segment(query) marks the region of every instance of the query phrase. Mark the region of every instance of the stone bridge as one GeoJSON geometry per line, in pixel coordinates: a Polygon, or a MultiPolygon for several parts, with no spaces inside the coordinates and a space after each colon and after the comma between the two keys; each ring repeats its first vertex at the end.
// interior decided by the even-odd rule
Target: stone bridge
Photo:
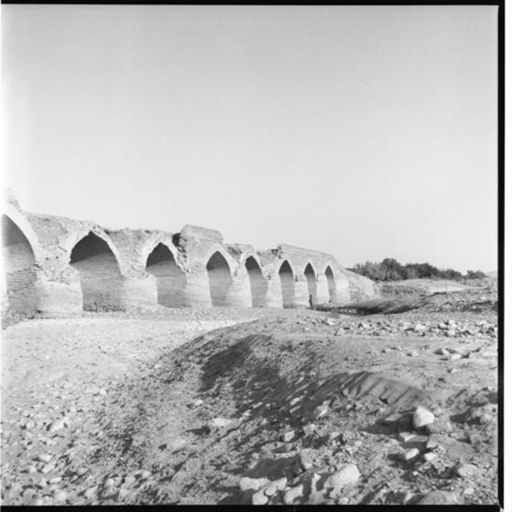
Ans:
{"type": "Polygon", "coordinates": [[[328,254],[283,244],[274,249],[259,251],[249,245],[225,243],[220,231],[187,225],[178,234],[154,230],[109,230],[87,221],[80,221],[62,217],[31,214],[22,210],[12,197],[8,200],[2,219],[3,242],[4,288],[2,298],[4,315],[33,314],[65,315],[87,310],[127,310],[131,308],[154,308],[158,304],[171,308],[213,306],[293,308],[328,302],[345,303],[359,298],[373,296],[375,291],[371,281],[343,269],[334,257],[328,254]]]}

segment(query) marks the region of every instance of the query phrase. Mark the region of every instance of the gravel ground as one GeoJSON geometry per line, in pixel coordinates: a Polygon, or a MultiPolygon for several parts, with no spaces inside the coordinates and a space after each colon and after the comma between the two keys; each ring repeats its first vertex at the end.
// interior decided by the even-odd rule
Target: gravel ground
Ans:
{"type": "Polygon", "coordinates": [[[2,332],[2,505],[191,503],[202,504],[259,503],[402,504],[427,503],[496,504],[497,456],[496,431],[496,316],[495,312],[409,313],[358,318],[306,310],[161,310],[151,314],[85,314],[80,318],[31,320],[12,325],[2,332]],[[416,407],[425,407],[427,417],[434,421],[422,426],[414,425],[416,407]]]}

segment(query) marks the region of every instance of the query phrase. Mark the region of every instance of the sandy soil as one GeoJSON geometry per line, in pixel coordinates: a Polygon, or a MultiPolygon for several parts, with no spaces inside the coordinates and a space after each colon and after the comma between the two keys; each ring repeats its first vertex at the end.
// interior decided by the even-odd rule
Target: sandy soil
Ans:
{"type": "Polygon", "coordinates": [[[209,311],[167,310],[149,316],[119,314],[85,315],[81,318],[30,320],[3,330],[2,351],[2,504],[182,504],[277,503],[401,504],[428,503],[493,504],[497,502],[497,367],[496,312],[412,312],[394,315],[373,315],[365,318],[305,310],[214,310],[209,311]],[[416,406],[423,406],[436,417],[428,426],[415,427],[411,419],[416,406]],[[344,482],[347,471],[353,476],[344,482]]]}

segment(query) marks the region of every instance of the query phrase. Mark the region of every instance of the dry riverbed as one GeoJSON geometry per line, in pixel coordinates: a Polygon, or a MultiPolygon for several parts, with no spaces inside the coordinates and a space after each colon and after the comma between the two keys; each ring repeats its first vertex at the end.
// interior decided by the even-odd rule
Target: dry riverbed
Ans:
{"type": "Polygon", "coordinates": [[[40,319],[17,323],[2,332],[2,504],[200,504],[259,503],[402,504],[427,503],[494,504],[497,500],[497,368],[496,312],[415,312],[361,318],[313,311],[215,310],[200,312],[186,310],[162,311],[154,315],[90,314],[75,319],[40,319]]]}

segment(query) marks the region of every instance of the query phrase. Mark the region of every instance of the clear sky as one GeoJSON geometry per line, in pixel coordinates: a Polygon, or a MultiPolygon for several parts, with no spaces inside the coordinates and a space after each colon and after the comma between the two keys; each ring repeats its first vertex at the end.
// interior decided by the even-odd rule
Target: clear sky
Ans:
{"type": "Polygon", "coordinates": [[[109,228],[151,228],[177,232],[188,222],[221,230],[227,242],[249,243],[262,250],[283,242],[333,253],[343,265],[394,257],[403,263],[427,261],[442,268],[494,270],[497,264],[497,8],[489,6],[337,6],[311,7],[2,5],[2,26],[4,179],[26,210],[95,221],[109,228]]]}

